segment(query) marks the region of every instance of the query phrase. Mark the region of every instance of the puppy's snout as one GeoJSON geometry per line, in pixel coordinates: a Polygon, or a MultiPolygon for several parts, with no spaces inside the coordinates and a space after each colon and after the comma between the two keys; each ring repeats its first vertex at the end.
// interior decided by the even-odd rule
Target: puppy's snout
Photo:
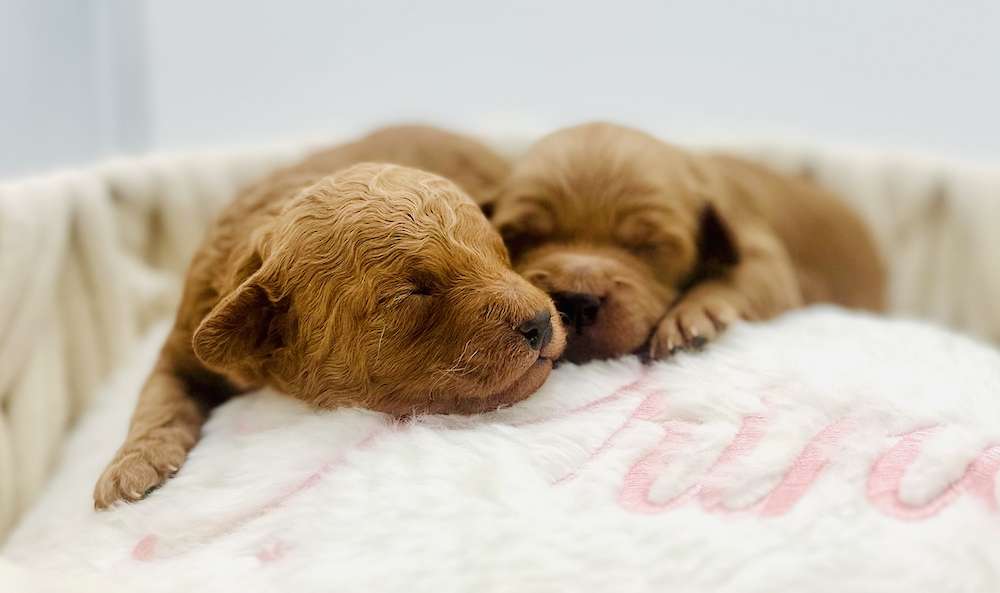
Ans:
{"type": "Polygon", "coordinates": [[[579,329],[595,324],[601,306],[601,299],[594,295],[586,293],[554,293],[552,297],[558,311],[565,319],[567,324],[579,329]]]}
{"type": "Polygon", "coordinates": [[[522,335],[530,348],[534,350],[540,350],[549,344],[551,340],[553,330],[549,311],[544,310],[538,312],[535,316],[521,324],[517,327],[517,331],[522,335]]]}

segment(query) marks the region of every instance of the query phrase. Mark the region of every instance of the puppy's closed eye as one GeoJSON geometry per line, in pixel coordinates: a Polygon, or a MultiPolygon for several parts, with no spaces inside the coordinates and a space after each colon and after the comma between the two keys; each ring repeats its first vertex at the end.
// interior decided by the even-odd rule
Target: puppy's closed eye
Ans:
{"type": "Polygon", "coordinates": [[[409,277],[409,288],[407,296],[426,298],[438,296],[442,289],[440,280],[432,274],[424,272],[416,272],[409,277]]]}
{"type": "Polygon", "coordinates": [[[412,279],[398,285],[394,288],[387,290],[379,300],[380,306],[391,309],[403,306],[419,306],[430,303],[434,301],[439,292],[435,285],[412,279]]]}
{"type": "Polygon", "coordinates": [[[668,254],[681,248],[683,242],[678,232],[665,223],[652,217],[640,216],[633,216],[622,223],[617,230],[616,237],[619,243],[631,252],[641,255],[651,255],[668,254]]]}

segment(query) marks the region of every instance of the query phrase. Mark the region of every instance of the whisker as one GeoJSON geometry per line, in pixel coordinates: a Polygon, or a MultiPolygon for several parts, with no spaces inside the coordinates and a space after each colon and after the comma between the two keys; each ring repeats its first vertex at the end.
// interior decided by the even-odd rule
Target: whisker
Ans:
{"type": "Polygon", "coordinates": [[[384,335],[386,330],[386,326],[384,324],[381,332],[377,346],[377,350],[375,358],[375,362],[377,363],[380,357],[382,343],[384,335]]]}

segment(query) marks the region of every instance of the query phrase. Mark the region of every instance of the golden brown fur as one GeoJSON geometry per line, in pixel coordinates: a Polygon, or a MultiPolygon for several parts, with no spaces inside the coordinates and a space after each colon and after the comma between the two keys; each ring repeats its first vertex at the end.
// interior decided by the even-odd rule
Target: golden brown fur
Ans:
{"type": "Polygon", "coordinates": [[[603,122],[563,129],[537,142],[514,167],[511,175],[495,197],[493,220],[509,247],[517,271],[552,295],[568,323],[567,358],[577,361],[641,352],[658,359],[682,347],[699,346],[737,319],[765,319],[804,304],[820,302],[877,310],[884,305],[884,271],[875,243],[862,221],[835,196],[806,180],[782,175],[732,156],[689,153],[636,130],[603,122]]]}
{"type": "Polygon", "coordinates": [[[505,247],[478,207],[455,183],[415,167],[450,177],[475,196],[487,195],[507,172],[506,162],[475,141],[431,128],[409,126],[385,129],[351,144],[320,152],[242,192],[218,219],[191,263],[175,325],[141,394],[126,441],[95,486],[95,505],[101,509],[119,500],[137,500],[178,470],[196,440],[210,406],[249,388],[268,385],[318,407],[361,406],[401,416],[415,412],[477,412],[518,401],[535,391],[544,381],[565,340],[550,298],[512,272],[505,247]]]}

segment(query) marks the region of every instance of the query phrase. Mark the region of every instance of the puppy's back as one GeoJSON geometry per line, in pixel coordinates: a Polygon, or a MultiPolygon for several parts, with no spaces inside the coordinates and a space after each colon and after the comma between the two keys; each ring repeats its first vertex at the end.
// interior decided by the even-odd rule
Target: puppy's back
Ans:
{"type": "Polygon", "coordinates": [[[885,307],[885,272],[883,260],[871,231],[862,219],[843,199],[808,179],[779,173],[757,163],[729,155],[714,154],[707,157],[722,174],[733,213],[759,217],[765,220],[786,246],[799,274],[804,296],[807,302],[830,302],[849,307],[880,311],[885,307]]]}
{"type": "Polygon", "coordinates": [[[355,142],[322,150],[311,155],[299,164],[283,172],[282,175],[324,175],[360,162],[385,162],[424,170],[447,178],[456,183],[479,204],[487,198],[509,174],[510,166],[505,159],[474,139],[434,127],[419,125],[400,125],[380,129],[355,142]]]}

